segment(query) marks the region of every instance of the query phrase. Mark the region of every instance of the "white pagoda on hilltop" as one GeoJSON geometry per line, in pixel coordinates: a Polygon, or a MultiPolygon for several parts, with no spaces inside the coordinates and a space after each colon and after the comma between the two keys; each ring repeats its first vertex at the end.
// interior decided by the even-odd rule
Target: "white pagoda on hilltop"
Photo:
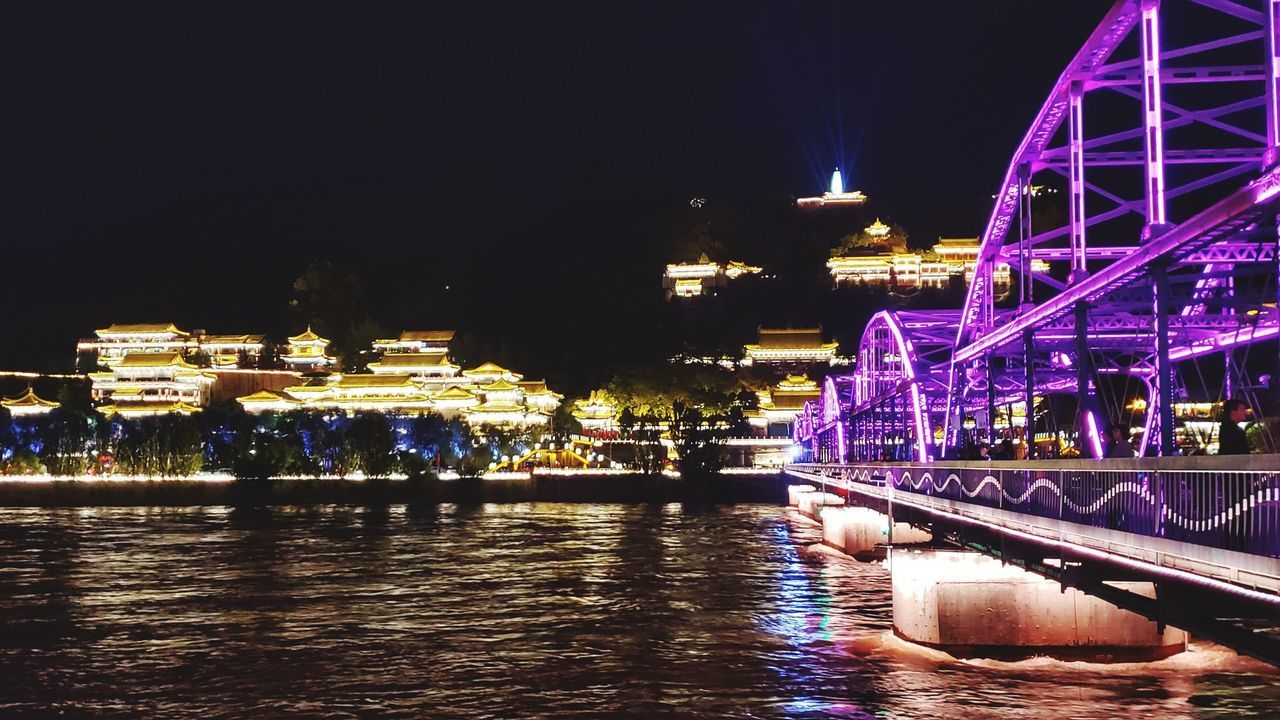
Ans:
{"type": "Polygon", "coordinates": [[[830,190],[820,196],[797,199],[797,206],[802,209],[815,209],[827,206],[838,206],[861,205],[868,200],[863,192],[855,190],[851,191],[845,191],[842,175],[838,167],[833,173],[831,181],[830,190]]]}

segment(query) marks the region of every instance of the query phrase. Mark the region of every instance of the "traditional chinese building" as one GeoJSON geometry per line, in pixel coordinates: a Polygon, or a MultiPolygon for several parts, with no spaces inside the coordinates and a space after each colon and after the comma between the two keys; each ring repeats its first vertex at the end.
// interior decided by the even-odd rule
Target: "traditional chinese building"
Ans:
{"type": "Polygon", "coordinates": [[[189,334],[171,323],[145,323],[141,324],[116,324],[95,331],[96,338],[78,341],[77,352],[92,352],[98,363],[109,368],[118,363],[127,353],[177,353],[201,366],[232,369],[257,366],[264,348],[264,337],[260,335],[209,335],[200,330],[189,334]]]}
{"type": "Polygon", "coordinates": [[[46,400],[36,395],[29,385],[24,393],[16,397],[0,399],[0,406],[8,410],[12,417],[19,417],[45,414],[60,406],[58,402],[46,400]]]}
{"type": "Polygon", "coordinates": [[[327,349],[330,341],[317,335],[308,327],[303,333],[288,338],[286,350],[281,359],[289,369],[300,372],[312,372],[330,367],[335,364],[335,358],[327,354],[327,349]]]}
{"type": "Polygon", "coordinates": [[[600,432],[609,432],[617,430],[617,422],[618,410],[609,400],[605,393],[598,391],[592,391],[588,398],[575,400],[572,415],[579,423],[584,431],[590,434],[600,432]]]}
{"type": "Polygon", "coordinates": [[[744,345],[743,365],[765,364],[801,372],[814,365],[821,364],[835,364],[838,343],[823,341],[822,328],[773,329],[760,327],[758,331],[757,343],[744,345]]]}
{"type": "Polygon", "coordinates": [[[673,297],[692,297],[712,293],[715,288],[723,287],[727,282],[748,274],[759,274],[763,268],[736,261],[731,261],[725,264],[710,261],[704,253],[696,263],[681,263],[667,264],[662,285],[673,297]]]}
{"type": "Polygon", "coordinates": [[[373,341],[373,349],[378,352],[387,353],[410,352],[432,352],[447,353],[455,333],[451,330],[426,330],[422,331],[408,331],[402,332],[397,339],[381,339],[373,341]]]}
{"type": "Polygon", "coordinates": [[[171,412],[187,413],[194,412],[208,403],[216,375],[185,361],[180,352],[157,352],[141,351],[127,353],[112,365],[109,371],[91,373],[91,395],[94,400],[104,404],[99,409],[106,414],[137,415],[161,414],[171,412]]]}
{"type": "Polygon", "coordinates": [[[98,364],[111,367],[118,363],[127,353],[176,353],[183,355],[194,352],[197,346],[197,339],[190,334],[179,329],[173,323],[144,323],[140,324],[115,324],[95,331],[96,338],[80,340],[77,345],[77,351],[95,353],[98,364]]]}
{"type": "MultiPolygon", "coordinates": [[[[525,381],[521,375],[490,362],[464,371],[448,357],[447,345],[453,335],[452,331],[414,331],[402,333],[396,340],[375,340],[374,347],[382,353],[379,359],[368,364],[369,373],[343,373],[311,378],[278,391],[260,391],[237,398],[248,412],[278,411],[297,408],[372,410],[393,414],[415,414],[426,411],[437,412],[447,417],[460,417],[475,425],[529,426],[547,424],[563,397],[547,388],[545,381],[525,381]]],[[[300,347],[317,347],[323,338],[302,338],[300,347]]]]}
{"type": "Polygon", "coordinates": [[[820,196],[801,198],[797,199],[797,207],[806,210],[811,210],[825,207],[854,206],[863,205],[867,200],[865,194],[860,191],[845,191],[843,180],[840,170],[836,169],[833,173],[829,190],[820,196]]]}
{"type": "MultiPolygon", "coordinates": [[[[980,244],[977,238],[940,238],[931,251],[911,252],[902,247],[894,248],[889,243],[875,244],[874,239],[887,239],[891,229],[878,220],[864,230],[864,235],[874,241],[861,252],[851,252],[833,257],[826,264],[836,284],[862,284],[888,286],[904,289],[916,289],[926,287],[942,288],[948,285],[953,277],[962,277],[966,285],[972,282],[976,270],[980,244]]],[[[999,263],[993,268],[992,279],[998,292],[1008,291],[1011,281],[1011,271],[1008,263],[999,263]]],[[[1033,271],[1045,272],[1048,268],[1044,260],[1033,260],[1033,271]]]]}
{"type": "Polygon", "coordinates": [[[764,431],[766,435],[774,437],[791,437],[795,419],[803,409],[806,402],[817,401],[822,393],[818,384],[804,375],[787,375],[784,379],[771,388],[757,392],[758,402],[758,409],[749,413],[748,418],[752,426],[764,431]]]}

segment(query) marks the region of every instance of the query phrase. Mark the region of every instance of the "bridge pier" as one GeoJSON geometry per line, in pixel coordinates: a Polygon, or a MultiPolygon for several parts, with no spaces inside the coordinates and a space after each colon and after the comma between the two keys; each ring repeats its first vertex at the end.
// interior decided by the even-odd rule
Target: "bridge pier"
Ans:
{"type": "Polygon", "coordinates": [[[824,508],[845,505],[845,498],[835,494],[823,492],[809,485],[792,485],[787,487],[789,505],[798,509],[801,514],[815,521],[820,521],[824,508]]]}
{"type": "Polygon", "coordinates": [[[931,542],[931,534],[917,529],[906,523],[895,523],[890,537],[889,517],[870,508],[856,507],[826,507],[821,512],[824,543],[849,555],[859,558],[883,557],[883,553],[877,551],[878,547],[890,542],[899,543],[916,543],[931,542]]]}
{"type": "MultiPolygon", "coordinates": [[[[1162,659],[1186,649],[1187,633],[1169,626],[1161,630],[1156,623],[1071,588],[1064,589],[1056,582],[974,552],[894,547],[891,552],[894,633],[906,640],[945,651],[955,656],[1013,659],[1044,655],[1067,659],[1129,662],[1162,659]]],[[[1154,597],[1152,583],[1112,583],[1123,589],[1154,597]]]]}

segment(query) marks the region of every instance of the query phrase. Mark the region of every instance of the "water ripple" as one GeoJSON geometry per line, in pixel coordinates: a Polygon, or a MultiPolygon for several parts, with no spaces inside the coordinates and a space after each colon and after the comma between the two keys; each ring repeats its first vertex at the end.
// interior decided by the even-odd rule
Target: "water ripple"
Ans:
{"type": "Polygon", "coordinates": [[[1214,650],[1145,666],[1100,667],[1074,663],[966,663],[892,638],[890,592],[884,568],[810,550],[821,539],[813,525],[791,524],[777,507],[745,506],[698,512],[669,506],[527,504],[385,508],[315,507],[243,511],[220,508],[0,509],[0,716],[102,718],[515,718],[650,717],[837,718],[979,717],[984,718],[1116,717],[1155,712],[1161,717],[1268,717],[1280,698],[1274,674],[1214,650]]]}

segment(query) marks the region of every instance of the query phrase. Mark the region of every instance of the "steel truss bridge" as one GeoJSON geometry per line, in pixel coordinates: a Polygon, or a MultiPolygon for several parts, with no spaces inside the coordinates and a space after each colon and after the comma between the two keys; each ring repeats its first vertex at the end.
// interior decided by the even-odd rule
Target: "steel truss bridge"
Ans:
{"type": "Polygon", "coordinates": [[[1208,401],[1241,396],[1261,417],[1265,379],[1255,370],[1265,355],[1274,367],[1280,318],[1277,308],[1277,221],[1280,192],[1280,0],[1118,0],[1061,73],[1010,160],[981,239],[978,264],[962,308],[942,311],[882,311],[866,325],[853,374],[828,379],[821,398],[802,412],[795,434],[809,461],[834,462],[892,459],[925,463],[949,456],[974,439],[1024,441],[1034,457],[1037,428],[1044,427],[1055,395],[1071,406],[1058,438],[1087,456],[1101,455],[1101,431],[1129,411],[1139,455],[1176,455],[1175,402],[1193,398],[1188,378],[1212,376],[1218,392],[1202,381],[1208,401]],[[997,288],[995,270],[1005,264],[1013,270],[1013,288],[997,288]]]}

